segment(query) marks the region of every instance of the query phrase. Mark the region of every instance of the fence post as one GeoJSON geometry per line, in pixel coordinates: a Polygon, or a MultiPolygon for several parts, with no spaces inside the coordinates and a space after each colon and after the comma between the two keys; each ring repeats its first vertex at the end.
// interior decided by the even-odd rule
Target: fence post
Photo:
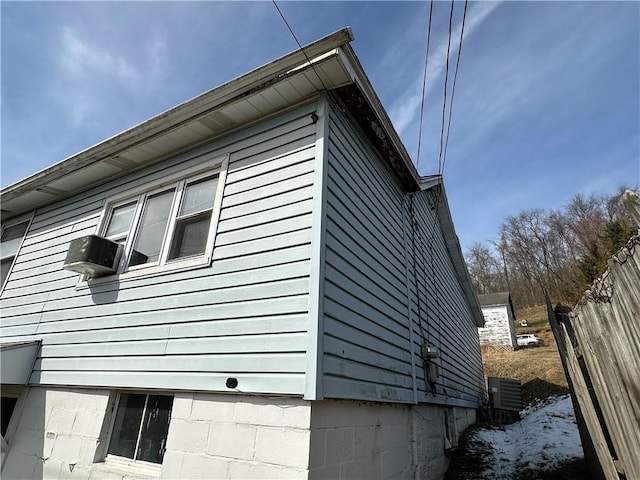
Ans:
{"type": "Polygon", "coordinates": [[[582,370],[578,364],[574,348],[575,338],[573,344],[568,333],[562,324],[563,320],[568,321],[569,308],[554,310],[547,292],[545,292],[548,320],[555,338],[562,365],[569,387],[577,424],[587,465],[588,465],[592,480],[618,480],[619,478],[609,452],[609,448],[592,402],[582,370]],[[564,318],[559,318],[562,314],[564,318]]]}

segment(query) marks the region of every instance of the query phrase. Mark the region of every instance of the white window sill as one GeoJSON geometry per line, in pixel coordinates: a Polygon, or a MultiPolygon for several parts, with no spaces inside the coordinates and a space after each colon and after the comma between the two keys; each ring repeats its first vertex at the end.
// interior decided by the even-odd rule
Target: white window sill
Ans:
{"type": "Polygon", "coordinates": [[[156,479],[160,477],[162,465],[139,461],[134,461],[130,459],[108,455],[103,463],[94,464],[93,470],[105,474],[117,474],[124,475],[138,479],[156,479]]]}
{"type": "Polygon", "coordinates": [[[80,279],[76,286],[76,290],[81,290],[90,288],[94,286],[112,283],[120,283],[136,279],[147,277],[152,277],[177,272],[190,270],[209,267],[212,260],[208,257],[204,258],[193,258],[176,261],[159,266],[160,265],[132,270],[118,274],[110,275],[93,279],[87,280],[80,279]]]}

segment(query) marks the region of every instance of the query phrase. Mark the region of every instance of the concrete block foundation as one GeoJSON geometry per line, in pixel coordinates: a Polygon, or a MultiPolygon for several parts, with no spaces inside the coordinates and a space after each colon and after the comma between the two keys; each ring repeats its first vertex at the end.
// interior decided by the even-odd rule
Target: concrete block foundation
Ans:
{"type": "Polygon", "coordinates": [[[279,478],[302,479],[403,479],[442,480],[448,465],[445,451],[457,444],[459,433],[476,421],[475,410],[427,404],[413,405],[343,400],[307,401],[297,398],[175,392],[163,464],[155,465],[121,459],[105,458],[109,438],[113,407],[117,392],[99,389],[29,387],[23,393],[23,407],[14,424],[2,468],[2,478],[93,479],[262,479],[279,478]]]}

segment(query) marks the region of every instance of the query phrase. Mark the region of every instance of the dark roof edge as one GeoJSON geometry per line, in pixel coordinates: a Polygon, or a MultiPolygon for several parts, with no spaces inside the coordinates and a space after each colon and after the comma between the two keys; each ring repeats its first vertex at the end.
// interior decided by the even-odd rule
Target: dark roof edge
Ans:
{"type": "MultiPolygon", "coordinates": [[[[358,58],[350,44],[346,43],[340,49],[341,54],[345,57],[345,64],[351,66],[351,76],[360,93],[364,97],[375,117],[376,122],[371,121],[372,119],[365,117],[368,124],[366,130],[373,132],[380,139],[376,143],[383,146],[382,150],[384,154],[390,155],[388,161],[399,175],[402,182],[409,191],[416,191],[420,189],[420,177],[411,158],[399,136],[358,58]]],[[[349,104],[352,109],[359,105],[349,104]]],[[[362,118],[358,121],[362,124],[362,118]]]]}
{"type": "Polygon", "coordinates": [[[504,291],[506,292],[497,292],[477,295],[481,306],[504,305],[508,304],[510,301],[510,292],[504,291]]]}

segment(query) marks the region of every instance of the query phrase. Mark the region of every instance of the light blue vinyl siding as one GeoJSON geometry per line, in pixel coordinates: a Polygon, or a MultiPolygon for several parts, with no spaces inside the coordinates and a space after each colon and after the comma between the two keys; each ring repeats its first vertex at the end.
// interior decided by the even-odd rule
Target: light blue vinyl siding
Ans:
{"type": "Polygon", "coordinates": [[[408,402],[413,401],[413,395],[405,263],[403,247],[403,219],[402,214],[403,190],[356,128],[334,108],[331,118],[329,137],[329,164],[327,196],[327,224],[324,311],[324,376],[323,391],[326,398],[351,398],[408,402]]]}
{"type": "Polygon", "coordinates": [[[300,395],[304,392],[310,284],[309,275],[316,127],[309,115],[317,108],[314,102],[282,114],[181,155],[91,189],[37,211],[2,297],[2,342],[41,337],[42,345],[31,379],[32,383],[226,391],[225,378],[232,376],[239,379],[238,390],[300,395]],[[106,201],[149,182],[171,176],[199,163],[205,157],[229,155],[229,163],[211,266],[104,283],[77,289],[78,275],[61,269],[70,240],[95,232],[106,201]]]}
{"type": "Polygon", "coordinates": [[[414,243],[409,214],[409,197],[377,153],[372,150],[360,130],[337,109],[333,109],[330,123],[324,311],[324,366],[323,391],[325,398],[345,398],[407,402],[424,401],[476,407],[483,399],[483,374],[476,326],[457,278],[435,213],[428,205],[435,200],[433,190],[414,194],[414,215],[418,225],[414,243]],[[441,351],[436,361],[440,371],[435,392],[427,385],[420,352],[426,338],[441,351]],[[420,294],[421,322],[418,313],[417,294],[420,294]],[[414,260],[416,264],[417,286],[414,278],[414,260]]]}
{"type": "Polygon", "coordinates": [[[408,256],[410,277],[411,304],[416,344],[415,351],[419,353],[423,340],[439,348],[439,356],[435,362],[438,366],[440,375],[436,382],[434,396],[431,387],[426,384],[421,359],[417,363],[419,400],[435,400],[464,404],[481,404],[485,395],[483,370],[477,329],[464,294],[461,288],[445,244],[443,233],[432,206],[436,204],[438,194],[437,189],[416,193],[413,200],[413,209],[418,227],[415,237],[409,232],[408,244],[412,247],[415,239],[415,253],[408,256]],[[416,295],[416,282],[420,297],[421,323],[418,314],[418,303],[416,295]],[[413,261],[417,261],[417,283],[414,279],[413,261]]]}
{"type": "Polygon", "coordinates": [[[476,327],[453,266],[434,209],[434,190],[413,195],[413,212],[419,228],[412,233],[408,194],[359,129],[338,110],[312,103],[280,114],[196,149],[109,182],[37,211],[1,297],[3,342],[42,339],[42,346],[30,381],[36,384],[226,391],[225,379],[236,376],[241,391],[397,402],[425,401],[475,407],[481,401],[483,377],[476,327]],[[145,184],[170,177],[211,157],[230,155],[211,266],[78,287],[79,275],[61,269],[71,239],[95,233],[106,202],[145,184]],[[420,352],[424,339],[439,348],[439,375],[434,396],[425,379],[420,352]],[[325,109],[329,117],[321,128],[309,116],[325,109]]]}

